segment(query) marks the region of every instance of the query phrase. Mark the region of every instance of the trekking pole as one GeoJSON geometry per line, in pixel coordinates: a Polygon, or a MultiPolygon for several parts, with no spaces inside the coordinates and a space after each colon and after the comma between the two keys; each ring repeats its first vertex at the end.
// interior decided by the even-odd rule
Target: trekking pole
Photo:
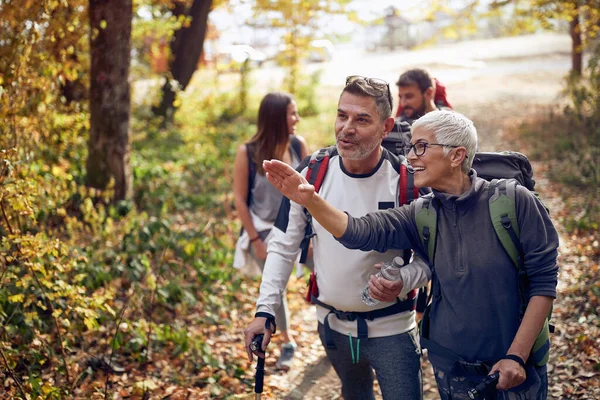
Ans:
{"type": "Polygon", "coordinates": [[[484,393],[491,389],[496,387],[499,377],[499,372],[496,372],[487,376],[476,386],[468,391],[468,395],[470,399],[476,399],[480,397],[484,393]]]}
{"type": "MultiPolygon", "coordinates": [[[[266,355],[265,353],[265,358],[262,358],[257,355],[257,364],[255,378],[255,399],[260,400],[263,391],[264,377],[264,366],[266,355]]],[[[250,345],[250,350],[254,352],[261,351],[262,343],[264,337],[263,333],[259,335],[255,336],[250,345]]]]}

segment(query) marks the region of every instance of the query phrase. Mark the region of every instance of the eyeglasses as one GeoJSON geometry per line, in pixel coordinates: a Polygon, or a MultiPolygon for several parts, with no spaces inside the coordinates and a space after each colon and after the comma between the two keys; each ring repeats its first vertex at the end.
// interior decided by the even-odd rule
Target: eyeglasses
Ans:
{"type": "Polygon", "coordinates": [[[351,75],[346,78],[346,86],[358,80],[364,80],[367,84],[376,89],[381,90],[386,90],[389,104],[390,104],[390,108],[393,108],[392,98],[389,83],[382,79],[376,78],[372,78],[356,75],[351,75]]]}
{"type": "Polygon", "coordinates": [[[434,143],[422,142],[418,142],[416,143],[411,145],[409,150],[415,151],[414,152],[416,156],[421,156],[425,154],[426,150],[429,146],[441,146],[455,148],[459,147],[459,146],[443,144],[434,143]]]}

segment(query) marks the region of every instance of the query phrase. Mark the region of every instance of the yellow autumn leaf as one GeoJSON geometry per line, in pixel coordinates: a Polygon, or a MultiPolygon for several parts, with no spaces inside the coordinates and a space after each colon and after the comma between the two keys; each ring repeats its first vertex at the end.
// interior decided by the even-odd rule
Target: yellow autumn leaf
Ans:
{"type": "Polygon", "coordinates": [[[153,273],[149,273],[146,278],[146,284],[148,285],[149,289],[153,290],[156,289],[156,278],[153,273]]]}
{"type": "Polygon", "coordinates": [[[24,295],[22,294],[16,294],[14,295],[8,296],[8,300],[11,302],[16,303],[22,303],[24,300],[24,295]]]}
{"type": "Polygon", "coordinates": [[[52,166],[51,171],[51,173],[55,176],[59,177],[63,175],[64,175],[64,170],[61,168],[55,165],[56,166],[52,166]]]}
{"type": "Polygon", "coordinates": [[[136,381],[135,387],[139,389],[143,389],[154,390],[158,388],[158,386],[153,380],[149,379],[145,379],[145,380],[137,382],[136,381]]]}
{"type": "Polygon", "coordinates": [[[116,316],[116,313],[114,309],[107,303],[105,303],[104,306],[107,312],[109,312],[112,316],[116,316]]]}
{"type": "Polygon", "coordinates": [[[55,389],[53,385],[51,385],[48,383],[44,383],[43,387],[42,388],[42,392],[47,395],[48,394],[54,392],[55,389]]]}
{"type": "Polygon", "coordinates": [[[88,329],[89,330],[93,330],[93,329],[98,327],[98,323],[96,318],[87,317],[84,319],[84,323],[88,329]]]}
{"type": "Polygon", "coordinates": [[[187,242],[184,246],[184,248],[183,249],[186,255],[191,256],[196,252],[196,245],[192,242],[187,242]]]}

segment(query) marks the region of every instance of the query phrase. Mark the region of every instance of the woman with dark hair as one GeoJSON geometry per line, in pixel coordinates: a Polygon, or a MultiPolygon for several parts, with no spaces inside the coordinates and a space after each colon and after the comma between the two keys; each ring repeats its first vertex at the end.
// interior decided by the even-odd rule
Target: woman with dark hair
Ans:
{"type": "MultiPolygon", "coordinates": [[[[267,244],[283,195],[268,182],[262,165],[264,160],[277,159],[295,168],[309,154],[305,139],[296,134],[296,126],[300,119],[295,101],[291,95],[283,92],[271,92],[264,97],[259,107],[257,132],[249,141],[241,145],[238,149],[235,161],[233,186],[236,210],[243,226],[243,231],[238,240],[234,262],[234,268],[244,268],[250,272],[263,269],[267,253],[267,244]]],[[[290,367],[296,345],[288,333],[289,313],[284,292],[280,308],[276,314],[276,323],[279,328],[283,342],[280,358],[277,363],[277,367],[286,370],[290,367]]]]}

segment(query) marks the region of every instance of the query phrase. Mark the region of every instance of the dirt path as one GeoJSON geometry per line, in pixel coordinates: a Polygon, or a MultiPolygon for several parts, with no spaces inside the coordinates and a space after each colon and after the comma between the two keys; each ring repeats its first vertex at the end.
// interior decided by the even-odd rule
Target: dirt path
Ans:
{"type": "MultiPolygon", "coordinates": [[[[506,149],[519,150],[510,144],[505,134],[511,129],[537,113],[546,112],[549,106],[559,101],[559,93],[562,88],[562,73],[556,72],[547,72],[527,73],[500,77],[496,76],[479,77],[472,81],[447,86],[455,109],[472,118],[478,130],[481,151],[494,151],[506,149]]],[[[301,281],[291,282],[289,298],[292,316],[292,323],[300,347],[294,367],[289,373],[282,373],[270,369],[269,381],[283,394],[281,398],[290,399],[341,399],[339,381],[333,369],[325,357],[316,333],[315,310],[306,306],[301,299],[304,288],[301,281]]],[[[536,165],[536,174],[542,194],[553,210],[558,210],[563,206],[555,194],[555,190],[544,191],[544,165],[536,165]]],[[[431,366],[425,360],[423,364],[424,382],[424,392],[426,400],[440,399],[433,379],[431,366]]],[[[573,265],[561,274],[561,281],[572,278],[576,274],[573,265]]],[[[568,246],[568,238],[564,238],[564,230],[559,227],[563,235],[561,245],[568,246]]],[[[560,297],[555,307],[561,308],[560,297]]],[[[551,383],[558,384],[555,379],[551,379],[551,383]]],[[[272,365],[277,354],[275,353],[271,364],[272,365]]],[[[556,395],[560,392],[550,390],[556,395]]]]}

